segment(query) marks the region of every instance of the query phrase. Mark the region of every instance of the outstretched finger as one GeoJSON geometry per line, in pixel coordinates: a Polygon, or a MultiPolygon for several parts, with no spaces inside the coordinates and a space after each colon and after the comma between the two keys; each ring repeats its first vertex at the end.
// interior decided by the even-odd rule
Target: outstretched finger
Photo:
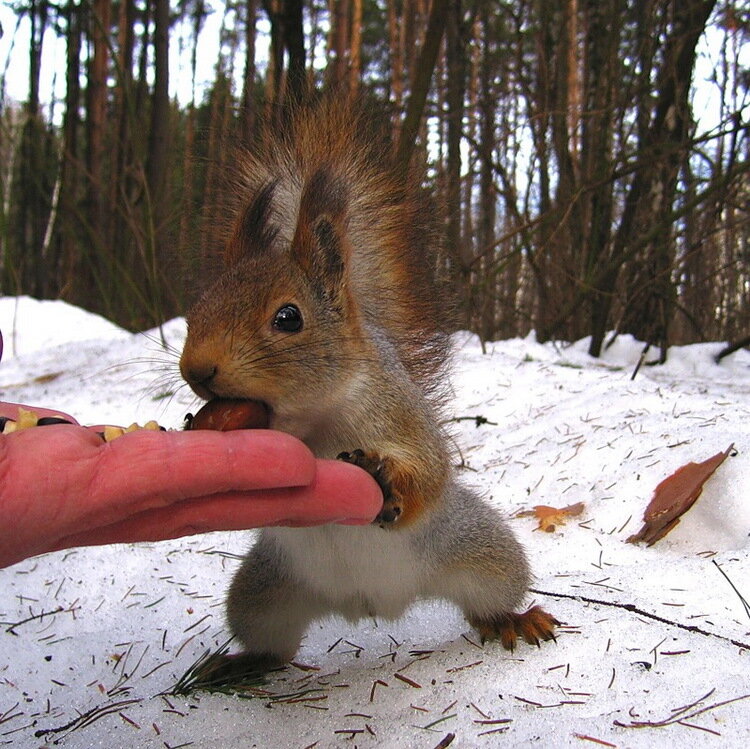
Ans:
{"type": "Polygon", "coordinates": [[[310,484],[315,476],[315,458],[306,446],[289,435],[267,430],[228,432],[162,432],[140,431],[127,434],[110,443],[105,443],[92,431],[78,426],[58,425],[17,431],[0,437],[0,509],[4,518],[12,518],[13,533],[0,540],[0,566],[54,548],[60,539],[93,531],[155,508],[167,508],[174,503],[194,497],[310,484]]]}
{"type": "Polygon", "coordinates": [[[158,541],[219,530],[243,530],[267,526],[308,526],[334,522],[350,524],[366,524],[372,521],[382,507],[382,493],[376,482],[367,474],[354,466],[336,461],[318,461],[316,477],[309,486],[293,488],[262,490],[248,493],[232,492],[188,499],[170,506],[151,509],[110,525],[61,538],[54,548],[143,541],[158,541]]]}

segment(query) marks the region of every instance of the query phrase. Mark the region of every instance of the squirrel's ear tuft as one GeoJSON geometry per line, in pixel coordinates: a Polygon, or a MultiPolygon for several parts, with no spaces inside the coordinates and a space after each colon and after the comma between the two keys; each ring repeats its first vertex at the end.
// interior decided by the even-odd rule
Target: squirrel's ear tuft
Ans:
{"type": "Polygon", "coordinates": [[[346,186],[343,180],[332,173],[329,167],[325,166],[318,169],[307,182],[301,200],[299,221],[311,224],[317,219],[324,216],[335,222],[344,222],[348,199],[346,186]]]}
{"type": "Polygon", "coordinates": [[[346,226],[347,192],[343,181],[332,174],[328,168],[322,167],[306,183],[301,199],[298,222],[292,246],[293,255],[316,285],[328,295],[337,295],[342,282],[347,259],[345,230],[346,226]]]}
{"type": "Polygon", "coordinates": [[[230,264],[246,253],[251,252],[255,253],[267,251],[272,245],[279,231],[278,227],[272,222],[273,208],[273,199],[277,184],[277,180],[270,180],[260,188],[241,213],[233,235],[225,250],[225,260],[230,264]]]}

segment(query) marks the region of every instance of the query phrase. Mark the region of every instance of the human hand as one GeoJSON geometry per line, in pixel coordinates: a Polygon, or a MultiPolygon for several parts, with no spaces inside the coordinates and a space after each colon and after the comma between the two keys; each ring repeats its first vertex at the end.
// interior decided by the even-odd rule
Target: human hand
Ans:
{"type": "MultiPolygon", "coordinates": [[[[71,423],[24,429],[0,437],[0,568],[30,556],[69,547],[135,541],[155,541],[215,530],[237,530],[269,525],[314,525],[331,522],[367,524],[382,507],[382,493],[373,479],[362,470],[340,461],[317,460],[303,443],[284,433],[266,430],[166,432],[139,430],[106,444],[95,431],[71,423]]],[[[2,403],[0,416],[17,417],[17,406],[2,403]]],[[[60,415],[56,412],[33,408],[39,415],[60,415]]]]}

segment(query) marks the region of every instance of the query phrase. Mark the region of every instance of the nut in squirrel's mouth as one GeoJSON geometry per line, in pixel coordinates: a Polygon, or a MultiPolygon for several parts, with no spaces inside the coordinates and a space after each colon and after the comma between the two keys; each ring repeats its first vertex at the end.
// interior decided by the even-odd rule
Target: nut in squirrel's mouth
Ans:
{"type": "Polygon", "coordinates": [[[186,428],[190,430],[205,429],[220,431],[229,431],[243,429],[269,429],[272,411],[269,405],[263,401],[247,399],[216,398],[210,399],[189,421],[186,428]]]}

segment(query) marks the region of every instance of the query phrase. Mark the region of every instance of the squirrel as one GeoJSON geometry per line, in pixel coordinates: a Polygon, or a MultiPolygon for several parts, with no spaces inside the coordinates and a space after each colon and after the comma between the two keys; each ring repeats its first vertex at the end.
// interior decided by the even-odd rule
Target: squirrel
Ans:
{"type": "Polygon", "coordinates": [[[483,640],[498,639],[511,650],[519,637],[533,645],[553,638],[557,620],[538,606],[517,614],[530,584],[530,570],[524,550],[497,511],[455,477],[448,434],[441,423],[450,346],[445,289],[438,280],[437,222],[416,168],[405,178],[391,167],[384,139],[373,136],[362,108],[327,97],[295,108],[286,125],[236,158],[234,219],[225,246],[223,271],[187,314],[187,336],[180,362],[181,375],[200,398],[254,399],[267,406],[271,428],[288,432],[305,442],[317,457],[347,459],[371,473],[383,489],[384,505],[372,525],[263,528],[231,582],[227,605],[228,625],[245,652],[229,658],[216,672],[265,671],[291,661],[310,622],[337,613],[352,621],[367,617],[397,618],[418,598],[444,598],[457,604],[483,640]]]}

